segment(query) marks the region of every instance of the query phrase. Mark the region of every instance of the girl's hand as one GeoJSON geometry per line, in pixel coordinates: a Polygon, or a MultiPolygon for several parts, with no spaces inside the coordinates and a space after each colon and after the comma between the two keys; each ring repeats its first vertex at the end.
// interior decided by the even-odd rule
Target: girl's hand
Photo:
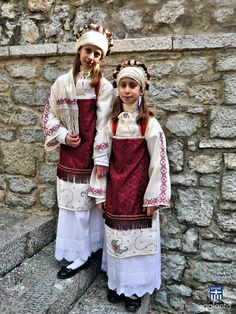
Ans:
{"type": "Polygon", "coordinates": [[[148,217],[149,216],[153,216],[153,215],[157,208],[154,206],[147,206],[149,207],[145,207],[144,206],[143,211],[146,211],[148,217]]]}
{"type": "Polygon", "coordinates": [[[104,214],[106,209],[106,203],[105,202],[97,204],[97,206],[99,210],[102,214],[104,214]]]}
{"type": "Polygon", "coordinates": [[[78,147],[80,145],[81,141],[80,136],[79,138],[79,134],[73,134],[69,133],[66,135],[65,142],[68,146],[74,147],[78,147]]]}
{"type": "Polygon", "coordinates": [[[94,173],[97,174],[98,179],[100,177],[102,177],[106,175],[108,171],[108,167],[107,166],[95,165],[94,168],[94,173]]]}

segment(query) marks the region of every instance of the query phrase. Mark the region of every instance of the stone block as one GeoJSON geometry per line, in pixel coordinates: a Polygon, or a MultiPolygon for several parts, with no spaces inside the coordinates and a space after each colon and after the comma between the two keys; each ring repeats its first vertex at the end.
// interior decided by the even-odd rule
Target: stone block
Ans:
{"type": "Polygon", "coordinates": [[[220,175],[216,174],[208,174],[210,175],[206,174],[208,175],[204,175],[200,177],[200,185],[203,186],[207,187],[216,188],[216,189],[219,188],[220,179],[220,175]]]}
{"type": "Polygon", "coordinates": [[[0,92],[3,92],[9,89],[11,85],[11,82],[10,77],[7,72],[1,69],[0,70],[0,92]]]}
{"type": "Polygon", "coordinates": [[[191,175],[185,174],[177,175],[179,174],[175,174],[171,176],[171,184],[173,185],[177,185],[177,186],[181,185],[186,186],[195,186],[197,185],[197,181],[198,179],[197,175],[191,175]]]}
{"type": "Polygon", "coordinates": [[[15,143],[14,141],[14,144],[8,143],[1,143],[0,149],[2,156],[2,164],[4,167],[6,173],[11,174],[19,174],[29,176],[35,176],[36,172],[36,161],[37,151],[33,145],[31,144],[15,143]]]}
{"type": "Polygon", "coordinates": [[[193,97],[195,102],[200,103],[204,105],[215,105],[220,104],[221,100],[220,97],[219,88],[217,87],[204,85],[198,84],[194,84],[193,86],[189,87],[189,93],[191,97],[193,97]]]}
{"type": "Polygon", "coordinates": [[[218,55],[216,61],[216,66],[218,71],[231,71],[236,70],[236,54],[232,53],[229,54],[225,53],[225,54],[218,55]]]}
{"type": "MultiPolygon", "coordinates": [[[[218,213],[217,216],[217,223],[222,230],[228,232],[235,232],[236,230],[236,213],[234,212],[230,213],[230,212],[228,213],[218,213]]],[[[232,238],[231,241],[232,243],[232,238]]]]}
{"type": "Polygon", "coordinates": [[[209,226],[211,222],[216,201],[216,196],[211,192],[194,189],[191,188],[184,191],[179,189],[178,194],[178,198],[176,202],[177,216],[177,220],[181,223],[189,223],[193,225],[202,226],[209,226]]]}
{"type": "Polygon", "coordinates": [[[211,124],[210,133],[211,137],[216,137],[229,139],[235,137],[236,129],[236,109],[234,108],[227,108],[224,107],[220,108],[215,108],[212,110],[211,117],[211,124]]]}
{"type": "Polygon", "coordinates": [[[170,132],[179,136],[190,136],[196,133],[199,128],[201,127],[201,123],[200,119],[196,117],[192,117],[186,114],[178,114],[170,116],[167,120],[166,127],[170,132]]]}
{"type": "Polygon", "coordinates": [[[0,47],[0,57],[8,57],[9,55],[9,47],[8,46],[6,47],[0,47]]]}
{"type": "Polygon", "coordinates": [[[236,248],[230,246],[222,245],[218,245],[211,243],[203,243],[202,247],[201,248],[201,254],[202,258],[206,260],[218,262],[221,261],[227,261],[229,262],[236,261],[236,248]]]}
{"type": "Polygon", "coordinates": [[[232,47],[232,48],[236,47],[236,34],[234,33],[222,33],[224,34],[195,35],[182,35],[173,37],[173,50],[186,50],[207,49],[217,48],[232,47]]]}
{"type": "Polygon", "coordinates": [[[31,64],[15,64],[17,65],[10,66],[9,69],[10,75],[15,78],[24,78],[28,79],[31,78],[35,78],[37,75],[36,70],[36,66],[31,64]]]}
{"type": "Polygon", "coordinates": [[[15,102],[20,104],[31,105],[33,104],[33,89],[32,85],[28,84],[23,85],[23,84],[21,85],[17,85],[13,86],[12,91],[12,97],[15,102]]]}
{"type": "Polygon", "coordinates": [[[236,75],[234,74],[228,74],[224,76],[224,88],[225,104],[230,105],[236,104],[236,92],[235,88],[236,80],[236,75]]]}
{"type": "Polygon", "coordinates": [[[186,266],[186,261],[185,257],[176,254],[172,255],[169,255],[164,253],[163,255],[162,253],[162,276],[165,281],[169,282],[173,280],[179,281],[183,280],[182,279],[183,272],[186,266]]]}
{"type": "Polygon", "coordinates": [[[183,144],[182,142],[176,139],[169,141],[167,147],[168,157],[170,165],[171,168],[173,172],[179,172],[182,170],[183,166],[184,159],[183,144]]]}
{"type": "Polygon", "coordinates": [[[67,42],[65,43],[58,43],[58,54],[75,54],[76,52],[76,46],[75,42],[67,42]]]}
{"type": "Polygon", "coordinates": [[[178,75],[183,76],[192,76],[197,75],[208,70],[212,67],[212,63],[211,65],[206,58],[202,57],[186,57],[181,63],[178,68],[177,73],[178,75]]]}
{"type": "Polygon", "coordinates": [[[189,168],[199,173],[204,174],[215,173],[219,173],[221,169],[222,156],[219,154],[215,154],[214,156],[204,155],[200,155],[195,157],[191,156],[188,161],[189,168]]]}
{"type": "Polygon", "coordinates": [[[13,177],[9,178],[9,188],[12,192],[21,193],[19,194],[24,194],[31,193],[33,189],[35,189],[37,186],[37,184],[33,181],[27,178],[26,178],[13,177]]]}
{"type": "Polygon", "coordinates": [[[0,233],[1,240],[0,249],[0,277],[2,276],[18,265],[27,257],[33,255],[53,240],[55,236],[55,231],[56,221],[54,217],[46,216],[45,217],[8,210],[0,210],[0,217],[1,228],[0,233]]]}
{"type": "Polygon", "coordinates": [[[226,169],[232,170],[236,170],[236,154],[234,153],[225,153],[224,156],[224,162],[226,169]]]}
{"type": "MultiPolygon", "coordinates": [[[[73,305],[86,291],[93,281],[97,273],[100,261],[97,257],[93,259],[91,266],[87,269],[81,271],[70,279],[64,280],[57,279],[56,275],[58,271],[63,264],[56,261],[54,255],[54,245],[50,244],[32,257],[32,258],[26,260],[18,267],[17,267],[1,279],[1,287],[3,291],[1,298],[0,313],[15,313],[19,314],[34,313],[59,313],[57,314],[69,313],[73,305]]],[[[93,310],[90,307],[90,312],[93,310]]]]}
{"type": "Polygon", "coordinates": [[[143,26],[142,15],[142,11],[140,10],[132,10],[126,9],[126,10],[119,12],[119,17],[122,22],[125,26],[128,31],[140,30],[144,25],[143,26]]]}
{"type": "Polygon", "coordinates": [[[196,253],[198,250],[199,237],[199,233],[196,229],[192,228],[189,228],[184,235],[183,240],[183,251],[189,253],[196,253]]]}
{"type": "Polygon", "coordinates": [[[9,47],[10,52],[10,56],[44,56],[53,55],[57,53],[57,44],[34,44],[36,45],[31,44],[30,45],[26,45],[12,46],[9,47]]]}
{"type": "Polygon", "coordinates": [[[201,140],[199,143],[199,148],[213,148],[211,149],[218,148],[220,149],[225,148],[236,148],[236,140],[217,139],[216,139],[214,140],[201,140]]]}
{"type": "Polygon", "coordinates": [[[214,262],[216,263],[208,262],[197,262],[196,265],[195,271],[193,274],[195,279],[201,283],[216,283],[219,285],[223,284],[228,285],[234,285],[234,284],[236,280],[236,263],[226,263],[214,262]]]}
{"type": "Polygon", "coordinates": [[[187,94],[186,87],[182,84],[168,84],[166,83],[162,84],[158,83],[160,84],[154,84],[150,86],[149,93],[150,97],[157,101],[165,101],[172,100],[178,98],[185,97],[187,94]]]}
{"type": "Polygon", "coordinates": [[[236,179],[236,173],[231,171],[226,171],[228,172],[224,172],[222,182],[222,196],[223,200],[234,201],[236,201],[236,183],[235,185],[236,179]]]}
{"type": "Polygon", "coordinates": [[[122,40],[116,39],[118,40],[114,40],[114,47],[113,52],[124,52],[147,51],[152,51],[171,50],[172,48],[172,41],[171,37],[147,37],[145,38],[130,38],[122,40]]]}
{"type": "Polygon", "coordinates": [[[9,141],[14,141],[16,138],[16,131],[17,130],[13,129],[0,128],[0,140],[9,141]]]}
{"type": "Polygon", "coordinates": [[[192,294],[192,289],[189,287],[182,284],[180,285],[167,285],[167,289],[173,293],[175,295],[187,296],[191,296],[192,294]]]}

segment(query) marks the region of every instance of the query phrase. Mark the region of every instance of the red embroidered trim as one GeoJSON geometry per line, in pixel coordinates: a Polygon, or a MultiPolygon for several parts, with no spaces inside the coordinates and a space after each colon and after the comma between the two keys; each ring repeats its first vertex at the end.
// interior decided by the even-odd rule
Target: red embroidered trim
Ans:
{"type": "Polygon", "coordinates": [[[170,200],[169,199],[166,195],[167,187],[167,168],[165,156],[165,148],[164,143],[163,132],[161,132],[160,135],[160,142],[161,148],[160,146],[160,151],[161,161],[160,159],[161,167],[161,181],[160,192],[160,196],[156,198],[148,199],[144,200],[143,205],[154,205],[165,204],[169,205],[170,204],[170,200]]]}
{"type": "MultiPolygon", "coordinates": [[[[44,113],[43,120],[44,136],[46,138],[52,134],[59,129],[62,125],[60,124],[55,124],[52,128],[48,129],[47,126],[47,124],[49,120],[50,106],[49,101],[50,93],[49,95],[46,102],[44,113]]],[[[49,145],[47,146],[53,146],[51,145],[47,144],[49,145]]]]}
{"type": "Polygon", "coordinates": [[[61,105],[67,103],[65,104],[72,105],[77,105],[77,100],[75,99],[61,98],[59,99],[57,99],[57,105],[61,105]]]}
{"type": "Polygon", "coordinates": [[[90,187],[92,186],[89,186],[88,191],[89,194],[90,192],[96,195],[101,195],[101,196],[105,194],[106,191],[104,191],[106,190],[101,188],[101,189],[90,187]]]}
{"type": "Polygon", "coordinates": [[[153,198],[148,200],[144,200],[144,201],[143,205],[145,206],[149,205],[153,205],[153,206],[161,204],[162,205],[166,205],[164,204],[168,205],[170,204],[170,200],[167,198],[163,197],[159,197],[157,198],[153,198]]]}
{"type": "Polygon", "coordinates": [[[97,151],[102,150],[106,150],[104,149],[108,148],[108,143],[102,143],[100,144],[95,146],[95,150],[97,151]]]}

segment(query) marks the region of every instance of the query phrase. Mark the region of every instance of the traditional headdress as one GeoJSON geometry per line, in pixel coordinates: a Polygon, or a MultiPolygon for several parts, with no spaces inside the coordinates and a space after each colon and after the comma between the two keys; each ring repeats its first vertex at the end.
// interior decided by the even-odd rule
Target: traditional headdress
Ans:
{"type": "Polygon", "coordinates": [[[148,90],[149,89],[150,79],[151,77],[147,70],[147,68],[144,63],[134,60],[128,60],[123,63],[119,64],[116,68],[116,69],[113,73],[113,78],[115,79],[112,86],[117,87],[121,79],[127,77],[134,79],[142,88],[144,90],[148,90]]]}
{"type": "Polygon", "coordinates": [[[111,32],[107,29],[102,26],[96,24],[90,23],[91,24],[87,24],[83,27],[80,27],[77,34],[76,33],[77,41],[77,46],[76,44],[77,52],[80,47],[81,47],[85,45],[92,45],[96,46],[101,49],[103,53],[103,57],[109,55],[113,46],[113,41],[111,32]]]}

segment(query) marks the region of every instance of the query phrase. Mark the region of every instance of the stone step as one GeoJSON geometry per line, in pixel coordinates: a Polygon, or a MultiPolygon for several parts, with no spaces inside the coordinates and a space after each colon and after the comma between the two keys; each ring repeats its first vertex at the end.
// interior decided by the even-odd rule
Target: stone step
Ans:
{"type": "Polygon", "coordinates": [[[0,277],[0,314],[11,314],[32,314],[51,314],[64,314],[69,313],[72,307],[88,288],[94,280],[100,266],[100,255],[98,254],[94,255],[92,263],[90,267],[81,271],[74,276],[65,280],[57,279],[56,275],[63,263],[57,262],[54,257],[54,243],[51,243],[46,247],[32,257],[27,259],[19,266],[15,268],[1,279],[0,277]]]}
{"type": "Polygon", "coordinates": [[[56,217],[50,216],[42,216],[9,210],[0,210],[0,240],[1,238],[0,247],[0,277],[4,276],[9,271],[21,263],[24,259],[33,255],[51,242],[55,237],[56,221],[56,217]]]}
{"type": "MultiPolygon", "coordinates": [[[[89,288],[73,307],[69,314],[90,314],[94,313],[99,314],[115,314],[128,313],[124,307],[124,303],[120,302],[116,304],[113,304],[107,301],[107,278],[105,274],[100,271],[98,275],[92,284],[89,288]]],[[[149,313],[149,307],[150,297],[147,293],[142,299],[142,304],[140,308],[135,314],[145,314],[149,313]]]]}

